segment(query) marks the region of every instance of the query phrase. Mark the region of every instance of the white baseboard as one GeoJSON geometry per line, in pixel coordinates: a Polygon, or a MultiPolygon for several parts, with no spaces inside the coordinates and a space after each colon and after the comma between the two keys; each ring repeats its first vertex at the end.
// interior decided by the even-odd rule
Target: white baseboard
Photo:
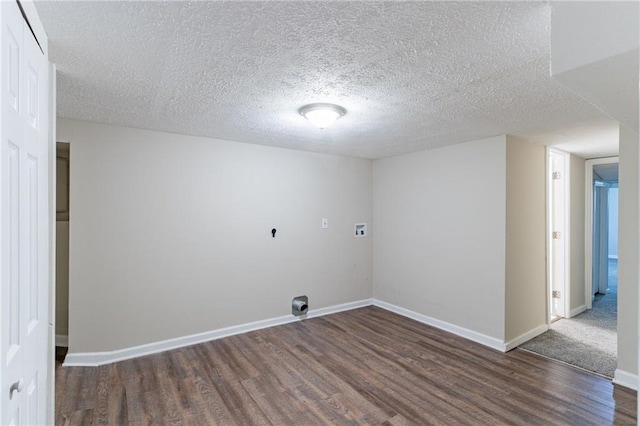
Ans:
{"type": "Polygon", "coordinates": [[[543,324],[515,338],[510,341],[505,343],[504,347],[504,351],[507,352],[519,346],[527,341],[532,339],[549,330],[549,324],[543,324]]]}
{"type": "Polygon", "coordinates": [[[587,309],[586,305],[582,305],[570,311],[569,316],[569,318],[571,318],[587,310],[587,309]]]}
{"type": "Polygon", "coordinates": [[[151,343],[133,347],[104,352],[76,353],[67,353],[63,366],[98,366],[103,365],[183,347],[261,329],[285,324],[297,321],[372,305],[373,299],[362,300],[308,311],[307,315],[299,317],[288,315],[215,330],[151,343]]]}
{"type": "Polygon", "coordinates": [[[363,307],[370,306],[373,304],[373,299],[365,299],[359,301],[351,302],[327,307],[313,310],[309,310],[308,315],[307,313],[306,318],[313,318],[331,314],[346,311],[363,307]]]}
{"type": "Polygon", "coordinates": [[[62,347],[68,347],[68,335],[60,335],[56,334],[55,337],[55,346],[62,347]]]}
{"type": "Polygon", "coordinates": [[[498,339],[452,324],[394,305],[377,299],[373,299],[373,305],[417,321],[434,327],[454,334],[489,347],[498,351],[505,352],[505,347],[504,342],[498,339]]]}
{"type": "Polygon", "coordinates": [[[619,369],[616,369],[614,374],[613,383],[619,385],[638,391],[639,376],[619,369]]]}

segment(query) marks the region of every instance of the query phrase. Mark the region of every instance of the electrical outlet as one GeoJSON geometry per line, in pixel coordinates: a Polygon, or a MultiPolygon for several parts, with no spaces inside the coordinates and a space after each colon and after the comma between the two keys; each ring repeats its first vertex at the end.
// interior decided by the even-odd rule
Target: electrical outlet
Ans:
{"type": "Polygon", "coordinates": [[[322,221],[322,226],[321,224],[322,229],[328,229],[328,220],[327,218],[323,218],[322,221]]]}

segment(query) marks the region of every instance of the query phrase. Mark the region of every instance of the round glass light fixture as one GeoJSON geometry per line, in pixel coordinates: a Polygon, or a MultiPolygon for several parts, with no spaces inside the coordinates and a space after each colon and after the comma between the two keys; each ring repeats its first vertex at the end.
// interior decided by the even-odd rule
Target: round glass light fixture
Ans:
{"type": "Polygon", "coordinates": [[[312,124],[321,129],[327,128],[337,120],[337,119],[346,114],[346,109],[338,105],[326,103],[316,103],[312,104],[306,105],[299,109],[299,113],[307,119],[312,124]]]}

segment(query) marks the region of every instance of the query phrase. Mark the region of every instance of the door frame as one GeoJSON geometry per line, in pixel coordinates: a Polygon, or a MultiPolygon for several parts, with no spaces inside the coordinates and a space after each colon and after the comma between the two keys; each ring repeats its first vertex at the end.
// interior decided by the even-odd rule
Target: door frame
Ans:
{"type": "Polygon", "coordinates": [[[592,275],[593,271],[593,222],[594,218],[593,213],[593,169],[595,165],[619,163],[619,156],[608,157],[586,160],[585,165],[585,263],[585,303],[586,309],[592,309],[592,293],[593,279],[592,275]]]}
{"type": "Polygon", "coordinates": [[[570,153],[554,147],[547,147],[546,157],[547,171],[547,206],[546,210],[547,220],[546,232],[547,246],[547,324],[551,324],[553,309],[552,303],[553,275],[552,249],[553,241],[552,234],[554,230],[552,228],[553,222],[552,218],[553,214],[552,207],[552,187],[553,183],[552,174],[551,153],[559,154],[564,157],[564,174],[563,178],[564,186],[564,237],[562,237],[565,241],[563,258],[565,268],[564,277],[564,284],[561,290],[564,295],[563,305],[564,313],[564,318],[569,318],[571,314],[570,307],[570,217],[570,202],[571,198],[570,189],[570,153]]]}
{"type": "Polygon", "coordinates": [[[49,61],[49,138],[48,145],[49,149],[48,168],[48,198],[49,220],[49,256],[48,260],[49,278],[48,307],[49,321],[48,344],[49,351],[48,356],[48,379],[47,388],[48,392],[47,405],[47,422],[53,425],[55,421],[55,355],[56,299],[56,204],[57,171],[56,164],[57,118],[57,104],[56,100],[57,86],[57,66],[49,61]]]}

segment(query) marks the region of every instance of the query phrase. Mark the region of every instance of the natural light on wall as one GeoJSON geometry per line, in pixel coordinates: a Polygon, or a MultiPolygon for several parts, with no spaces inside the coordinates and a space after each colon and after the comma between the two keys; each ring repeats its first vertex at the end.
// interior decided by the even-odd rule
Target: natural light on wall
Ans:
{"type": "Polygon", "coordinates": [[[317,103],[304,106],[298,112],[307,119],[310,123],[319,128],[322,129],[326,128],[333,124],[338,118],[346,114],[346,109],[338,105],[325,103],[317,103]]]}

